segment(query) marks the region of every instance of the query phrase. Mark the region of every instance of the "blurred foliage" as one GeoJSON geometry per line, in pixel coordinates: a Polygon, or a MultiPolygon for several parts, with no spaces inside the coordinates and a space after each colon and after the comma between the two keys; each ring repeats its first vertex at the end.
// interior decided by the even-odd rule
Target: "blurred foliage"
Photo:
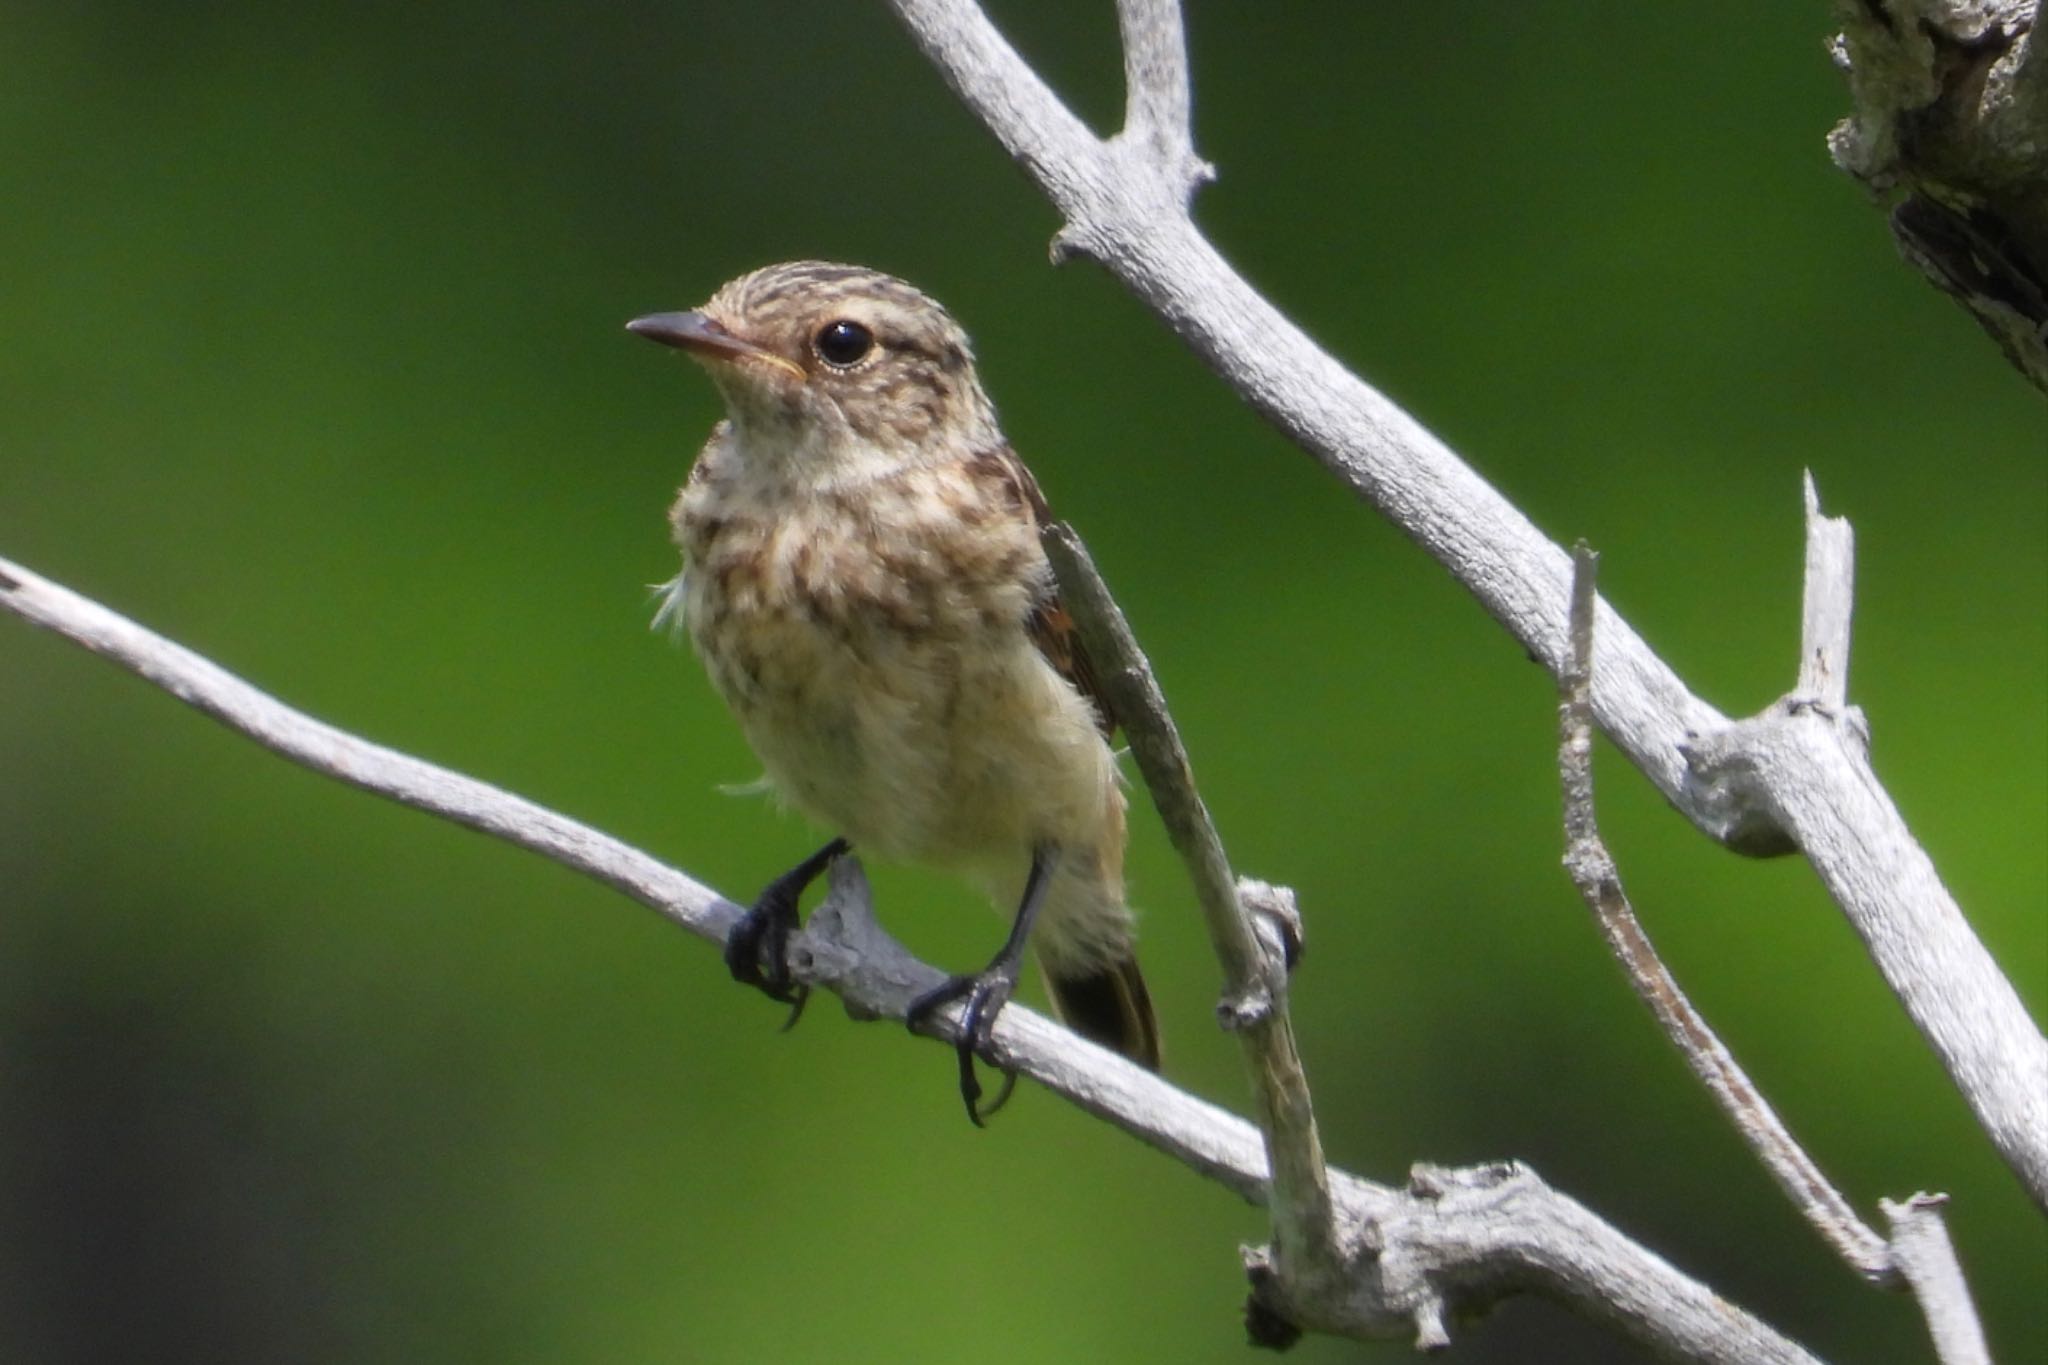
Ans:
{"type": "MultiPolygon", "coordinates": [[[[765,262],[807,254],[879,264],[927,286],[970,327],[1009,432],[1095,550],[1156,660],[1237,863],[1298,888],[1311,925],[1298,1020],[1333,1156],[1381,1180],[1414,1162],[1520,1156],[1635,1236],[1832,1359],[1925,1360],[1911,1305],[1864,1290],[1803,1227],[1652,1031],[1558,869],[1552,686],[1439,570],[1254,417],[1098,269],[1044,264],[1055,217],[876,5],[0,1],[0,548],[350,728],[507,785],[644,845],[743,899],[817,836],[717,787],[754,770],[693,662],[647,629],[647,585],[673,572],[661,511],[716,410],[708,384],[619,327],[765,262]]],[[[943,1054],[820,1007],[789,1037],[700,942],[542,862],[295,770],[70,647],[0,621],[0,1361],[1241,1360],[1235,1243],[1261,1236],[1258,1214],[1040,1093],[981,1133],[962,1122],[943,1054]]],[[[1198,217],[1250,280],[1448,439],[1549,533],[1600,547],[1607,593],[1703,696],[1747,712],[1790,685],[1797,627],[1801,468],[1859,534],[1856,696],[1874,721],[1878,769],[2038,1019],[2047,1011],[2048,501],[2041,406],[1963,315],[1895,262],[1881,219],[1828,164],[1821,139],[1845,99],[1821,49],[1826,9],[1471,4],[1194,4],[1198,142],[1222,170],[1198,217]]],[[[1650,927],[1709,1016],[1857,1204],[1939,1188],[2001,1359],[2048,1357],[2048,1235],[1802,863],[1747,863],[1710,848],[1610,753],[1601,760],[1606,827],[1650,927]]],[[[1139,818],[1131,864],[1175,1079],[1241,1107],[1240,1065],[1209,1019],[1215,970],[1164,839],[1139,818]]],[[[1101,124],[1121,105],[1111,6],[1009,2],[998,16],[1058,87],[1101,124]]],[[[947,881],[881,868],[884,916],[938,962],[978,963],[1000,926],[947,881]]],[[[1461,1329],[1460,1360],[1637,1360],[1634,1349],[1537,1301],[1461,1329]]],[[[1310,1340],[1302,1361],[1408,1356],[1310,1340]]]]}

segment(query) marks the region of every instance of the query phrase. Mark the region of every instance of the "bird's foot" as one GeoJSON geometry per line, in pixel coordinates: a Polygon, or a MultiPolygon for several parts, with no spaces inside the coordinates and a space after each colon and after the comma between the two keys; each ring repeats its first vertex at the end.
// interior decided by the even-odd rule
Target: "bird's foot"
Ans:
{"type": "Polygon", "coordinates": [[[731,930],[725,943],[724,960],[735,981],[758,988],[770,998],[791,1005],[791,1013],[782,1028],[792,1028],[802,1011],[809,988],[794,979],[788,960],[789,941],[799,922],[794,898],[777,894],[779,883],[771,886],[731,930]]]}
{"type": "Polygon", "coordinates": [[[802,863],[771,882],[731,930],[725,944],[724,959],[733,979],[758,988],[772,999],[792,1006],[782,1030],[792,1029],[801,1016],[810,988],[796,980],[789,964],[789,943],[799,924],[799,900],[806,887],[849,846],[844,839],[835,839],[802,863]]]}
{"type": "Polygon", "coordinates": [[[960,1092],[971,1121],[979,1128],[1007,1102],[1015,1086],[1015,1074],[1005,1070],[1003,1083],[994,1102],[984,1109],[979,1106],[983,1091],[975,1071],[975,1056],[990,1052],[995,1019],[1011,997],[1018,979],[1015,965],[997,963],[977,974],[957,975],[913,1001],[906,1012],[906,1021],[913,1031],[920,1030],[940,1006],[965,998],[956,1045],[959,1066],[960,1092]]]}

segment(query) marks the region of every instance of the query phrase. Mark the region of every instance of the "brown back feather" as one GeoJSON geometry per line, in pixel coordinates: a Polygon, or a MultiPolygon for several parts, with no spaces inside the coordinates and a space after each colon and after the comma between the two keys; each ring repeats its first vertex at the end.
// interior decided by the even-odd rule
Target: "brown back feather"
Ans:
{"type": "MultiPolygon", "coordinates": [[[[1114,734],[1117,721],[1069,612],[1065,608],[1048,570],[1047,581],[1026,622],[1027,631],[1043,656],[1093,707],[1101,732],[1106,740],[1114,734]]],[[[1012,506],[1040,530],[1053,523],[1053,515],[1033,475],[1007,445],[979,452],[968,461],[969,477],[996,483],[1012,506]]]]}

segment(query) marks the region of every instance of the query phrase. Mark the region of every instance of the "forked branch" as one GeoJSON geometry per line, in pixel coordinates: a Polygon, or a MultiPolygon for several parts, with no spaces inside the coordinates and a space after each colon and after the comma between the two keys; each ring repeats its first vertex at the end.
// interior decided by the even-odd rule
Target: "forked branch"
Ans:
{"type": "MultiPolygon", "coordinates": [[[[1236,274],[1188,217],[1188,159],[1155,160],[1152,137],[1097,138],[1057,98],[971,0],[890,0],[894,9],[949,84],[1037,182],[1064,218],[1054,250],[1093,256],[1153,310],[1243,398],[1437,559],[1533,657],[1561,677],[1568,663],[1570,558],[1425,427],[1326,353],[1236,274]]],[[[1603,673],[1591,701],[1595,722],[1680,811],[1710,836],[1744,853],[1805,852],[1870,949],[1877,966],[2036,1203],[2048,1209],[2048,1043],[1972,930],[1841,723],[1829,724],[1797,695],[1738,725],[1696,696],[1615,611],[1596,603],[1603,673]]],[[[1131,76],[1158,88],[1131,92],[1133,119],[1180,107],[1186,65],[1159,55],[1179,38],[1179,7],[1170,0],[1129,0],[1122,9],[1131,76]]]]}
{"type": "MultiPolygon", "coordinates": [[[[1591,707],[1596,649],[1593,608],[1598,558],[1582,543],[1575,548],[1571,609],[1572,659],[1560,689],[1560,768],[1564,793],[1565,865],[1632,986],[1735,1129],[1801,1213],[1852,1271],[1879,1287],[1908,1288],[1917,1296],[1942,1365],[1990,1365],[1981,1326],[1939,1214],[1942,1197],[1920,1195],[1900,1209],[1891,1243],[1867,1226],[1799,1143],[1680,988],[1638,921],[1598,828],[1593,784],[1591,707]],[[1911,1231],[1912,1246],[1898,1243],[1898,1229],[1911,1231]]],[[[1806,635],[1814,677],[1840,679],[1845,675],[1847,615],[1821,605],[1810,591],[1806,635]]],[[[1832,568],[1847,573],[1847,526],[1819,526],[1809,542],[1809,583],[1832,568]]]]}

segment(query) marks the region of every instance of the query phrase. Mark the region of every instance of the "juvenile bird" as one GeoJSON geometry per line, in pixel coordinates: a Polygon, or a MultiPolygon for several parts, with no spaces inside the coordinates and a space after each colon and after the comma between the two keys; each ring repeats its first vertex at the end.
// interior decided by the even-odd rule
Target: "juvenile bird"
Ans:
{"type": "Polygon", "coordinates": [[[686,352],[707,369],[726,405],[670,513],[685,570],[668,588],[663,613],[677,616],[781,798],[837,837],[769,885],[727,941],[726,960],[735,977],[783,1001],[801,1002],[785,957],[801,891],[847,848],[958,871],[1016,916],[1005,943],[982,972],[955,977],[911,1006],[913,1028],[940,1004],[966,999],[958,1060],[969,1118],[982,1121],[973,1062],[1015,986],[1028,939],[1041,962],[1057,1012],[1077,1031],[1155,1070],[1160,1047],[1124,894],[1125,803],[1108,740],[1114,726],[1059,598],[1037,532],[1050,518],[1035,480],[1011,449],[977,377],[967,336],[942,306],[898,278],[855,266],[801,261],[767,267],[727,283],[700,310],[639,317],[629,330],[686,352]]]}

